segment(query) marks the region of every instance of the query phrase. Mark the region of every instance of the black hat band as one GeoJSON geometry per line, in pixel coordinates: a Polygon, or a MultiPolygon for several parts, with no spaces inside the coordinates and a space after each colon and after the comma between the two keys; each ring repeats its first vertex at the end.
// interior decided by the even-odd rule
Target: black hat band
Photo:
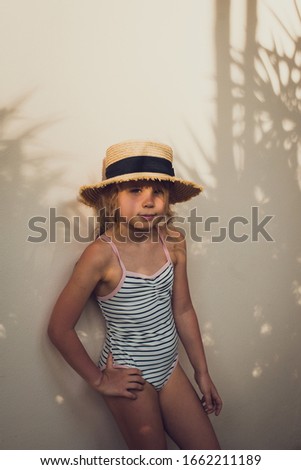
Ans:
{"type": "Polygon", "coordinates": [[[175,176],[174,170],[171,162],[165,158],[148,156],[136,156],[134,157],[128,157],[113,163],[107,167],[106,172],[106,178],[108,179],[127,174],[136,173],[160,173],[165,174],[171,176],[175,176]]]}

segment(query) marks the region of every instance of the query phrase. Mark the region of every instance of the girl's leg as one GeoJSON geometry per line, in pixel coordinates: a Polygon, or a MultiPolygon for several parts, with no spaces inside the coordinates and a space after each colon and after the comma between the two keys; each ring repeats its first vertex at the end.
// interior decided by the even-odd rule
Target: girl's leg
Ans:
{"type": "Polygon", "coordinates": [[[165,429],[170,436],[181,449],[208,449],[206,450],[220,449],[218,441],[210,421],[202,406],[199,398],[193,387],[179,364],[178,364],[167,383],[159,393],[159,398],[165,429]]]}
{"type": "Polygon", "coordinates": [[[167,448],[165,433],[159,404],[158,393],[150,383],[145,383],[143,391],[137,393],[137,399],[133,400],[121,397],[113,397],[103,396],[116,421],[121,431],[129,449],[137,450],[140,449],[159,449],[163,450],[167,448]]]}

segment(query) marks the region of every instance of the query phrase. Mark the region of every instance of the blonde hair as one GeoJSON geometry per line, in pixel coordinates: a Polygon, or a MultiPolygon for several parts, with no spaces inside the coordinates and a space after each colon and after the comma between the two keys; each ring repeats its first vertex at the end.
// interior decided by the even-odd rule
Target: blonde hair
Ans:
{"type": "Polygon", "coordinates": [[[169,199],[170,183],[165,181],[130,181],[117,184],[113,184],[108,186],[104,189],[95,206],[97,213],[97,217],[96,238],[104,233],[113,226],[119,223],[118,198],[119,191],[128,187],[136,186],[151,186],[157,188],[163,189],[165,198],[165,217],[166,219],[163,225],[167,227],[171,223],[174,213],[170,206],[169,199]]]}

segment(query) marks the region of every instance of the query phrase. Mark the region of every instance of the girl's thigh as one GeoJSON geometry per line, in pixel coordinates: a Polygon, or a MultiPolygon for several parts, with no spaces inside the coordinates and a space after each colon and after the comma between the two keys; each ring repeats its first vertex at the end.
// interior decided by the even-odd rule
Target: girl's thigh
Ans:
{"type": "Polygon", "coordinates": [[[178,364],[167,383],[159,393],[160,406],[166,431],[179,447],[181,449],[220,449],[219,444],[211,423],[206,413],[196,392],[179,364],[178,364]]]}
{"type": "Polygon", "coordinates": [[[121,397],[112,397],[104,396],[105,401],[112,413],[119,427],[129,449],[167,449],[166,438],[160,408],[159,400],[157,391],[149,383],[145,383],[144,390],[137,393],[137,399],[133,400],[121,397]]]}

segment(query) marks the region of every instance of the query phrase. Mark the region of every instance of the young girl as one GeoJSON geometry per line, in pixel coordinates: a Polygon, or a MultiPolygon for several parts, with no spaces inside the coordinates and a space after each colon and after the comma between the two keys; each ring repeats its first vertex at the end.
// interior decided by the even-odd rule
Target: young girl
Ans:
{"type": "Polygon", "coordinates": [[[189,292],[186,269],[186,248],[185,237],[167,224],[171,214],[169,205],[187,200],[203,191],[199,185],[174,177],[172,150],[169,146],[153,142],[129,141],[114,145],[108,149],[103,164],[103,180],[95,185],[82,187],[80,192],[83,202],[102,211],[101,235],[86,248],[76,265],[73,274],[58,299],[53,311],[48,330],[49,337],[69,364],[98,392],[102,394],[122,433],[129,449],[167,449],[165,432],[173,439],[180,449],[219,449],[219,444],[207,414],[220,414],[222,401],[209,375],[199,327],[189,292]],[[75,331],[75,326],[88,299],[93,292],[106,320],[107,330],[104,347],[97,367],[86,352],[75,331]],[[184,346],[195,373],[195,380],[203,397],[201,401],[178,361],[178,334],[184,346]]]}

